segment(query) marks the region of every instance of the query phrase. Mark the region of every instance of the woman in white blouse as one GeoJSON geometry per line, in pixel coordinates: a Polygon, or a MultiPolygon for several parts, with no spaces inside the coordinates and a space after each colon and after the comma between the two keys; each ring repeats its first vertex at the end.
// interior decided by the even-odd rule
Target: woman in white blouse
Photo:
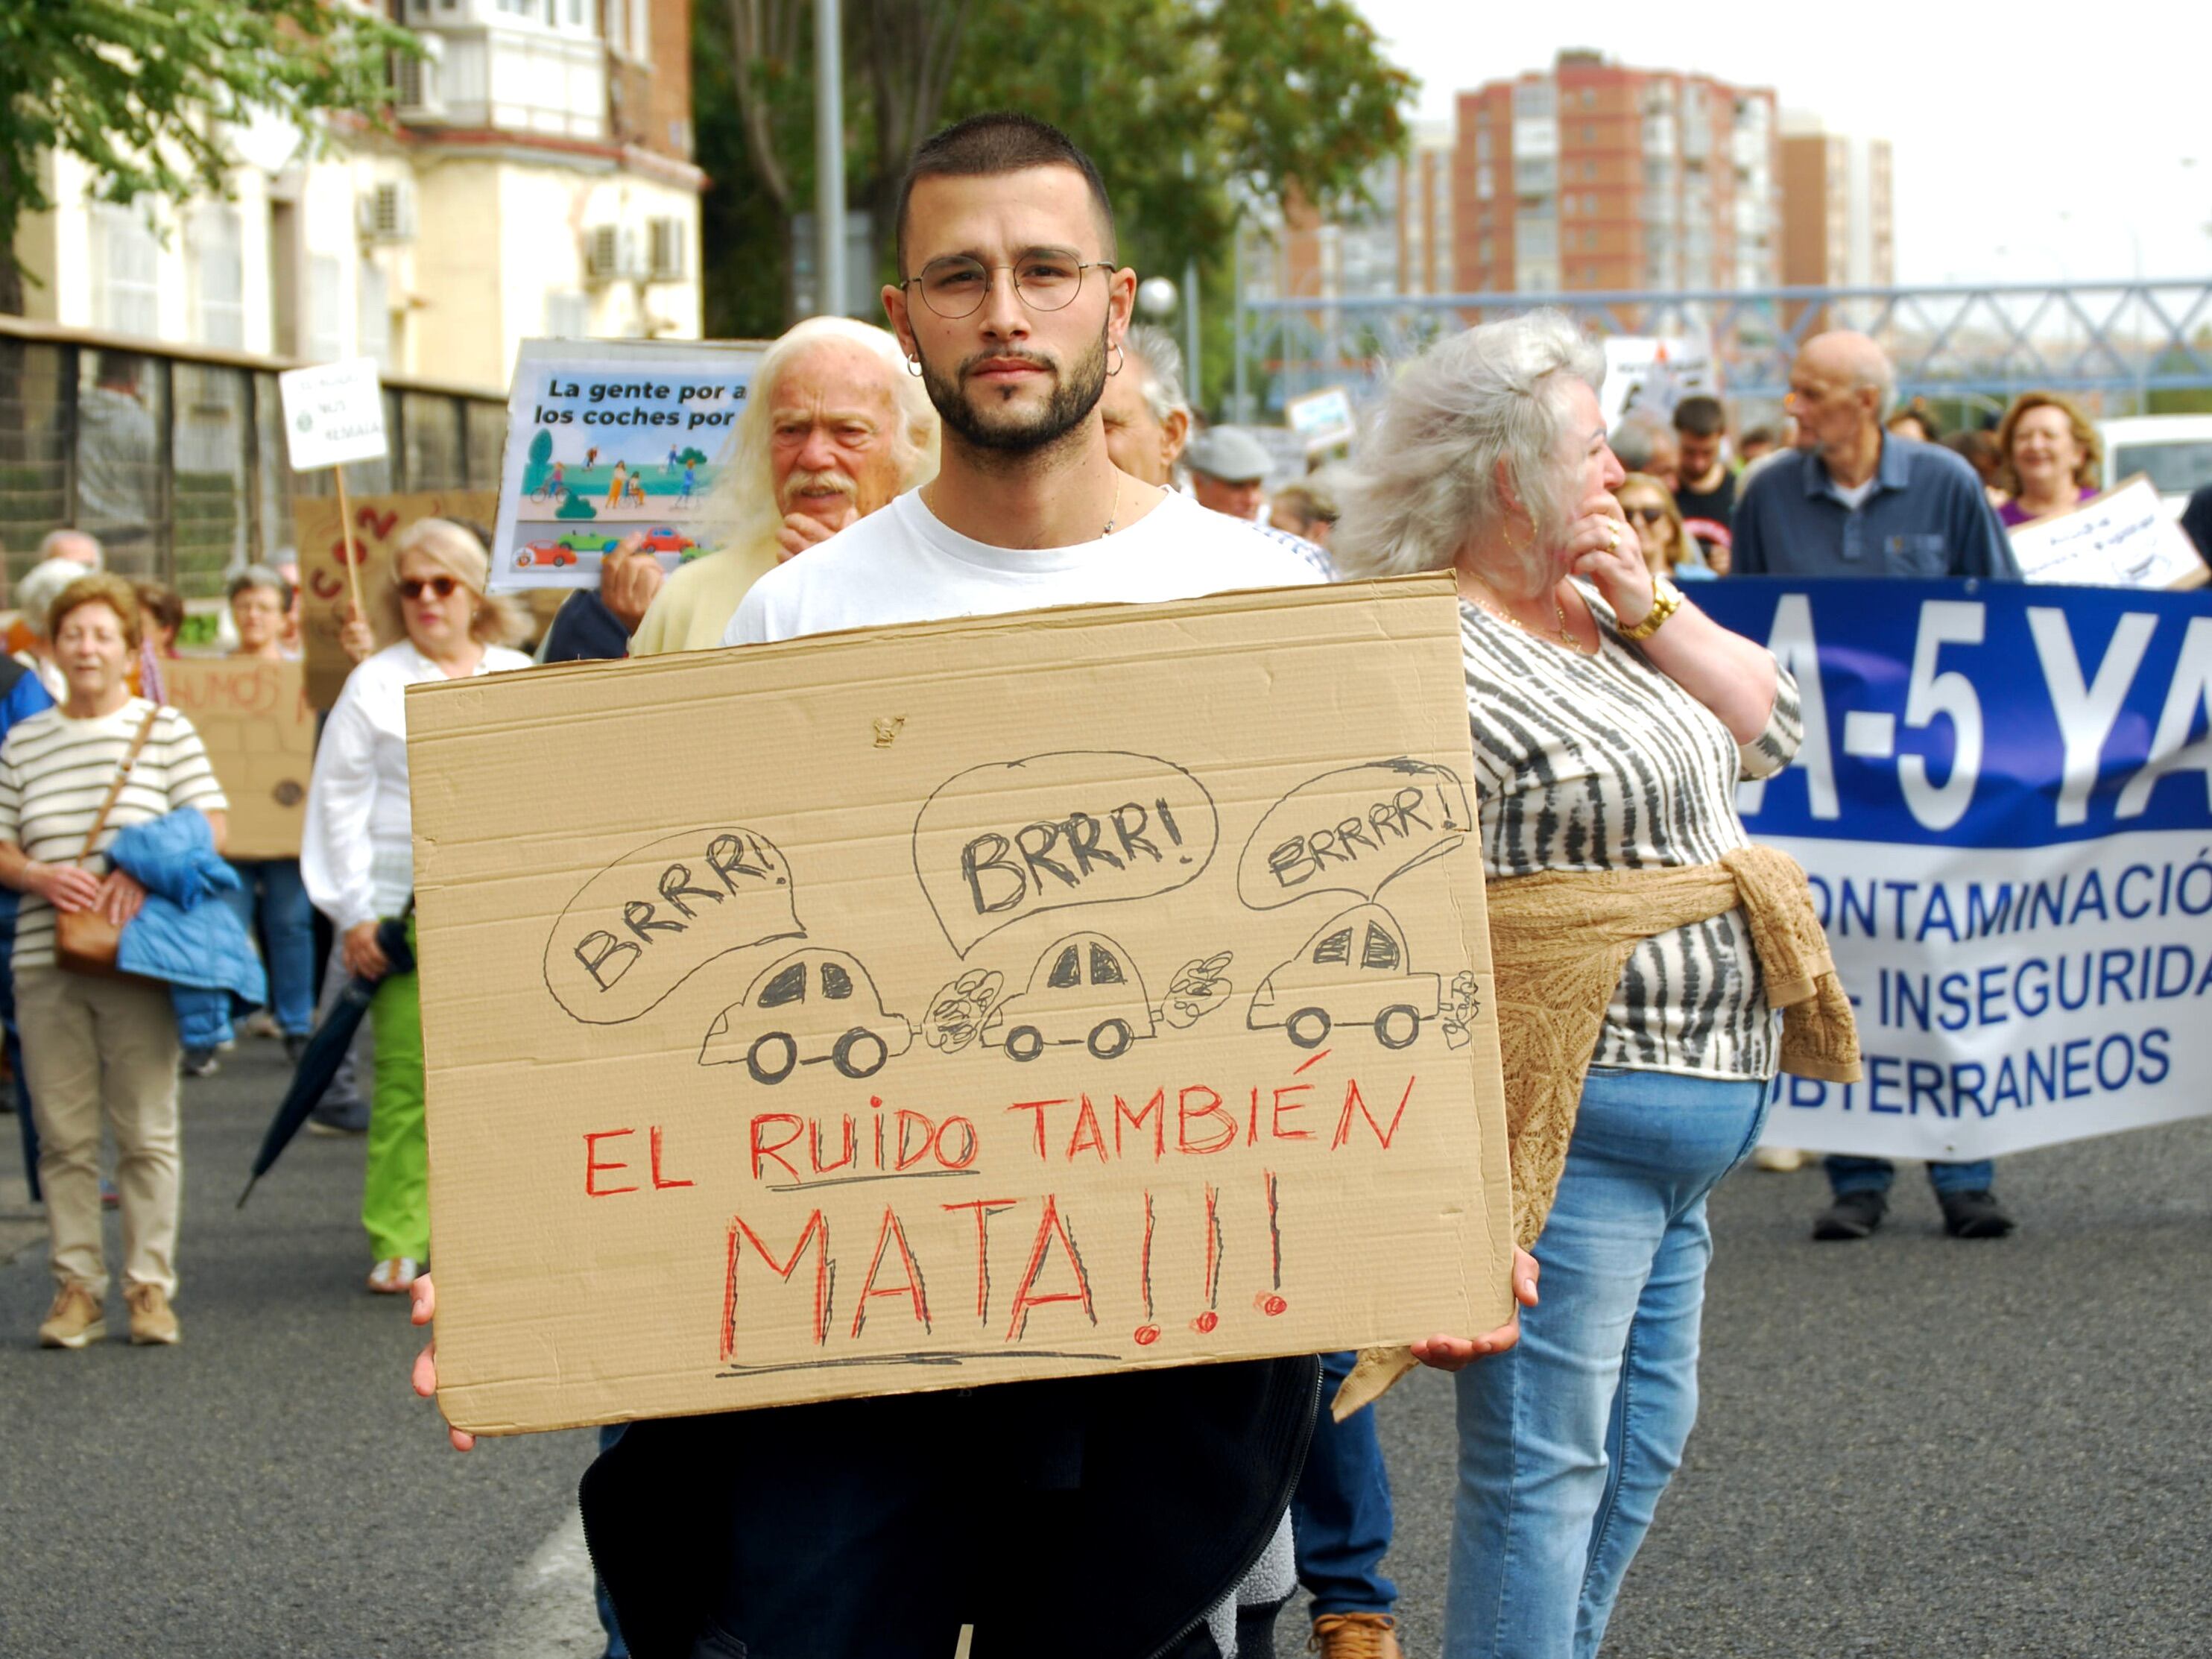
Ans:
{"type": "MultiPolygon", "coordinates": [[[[1587,1659],[1598,1650],[1621,1579],[1680,1455],[1695,1413],[1698,1327],[1707,1258],[1706,1193],[1756,1140],[1778,1054],[1764,978],[1746,919],[1759,892],[1735,884],[1747,843],[1732,803],[1737,778],[1780,770],[1798,741],[1796,686],[1765,648],[1718,626],[1650,569],[1613,494],[1626,476],[1609,448],[1598,397],[1603,356],[1557,312],[1484,325],[1437,343],[1396,377],[1346,500],[1332,550],[1346,575],[1451,569],[1457,581],[1514,1165],[1516,1240],[1541,1266],[1541,1301],[1522,1315],[1519,1343],[1459,1371],[1460,1475],[1447,1611],[1447,1658],[1587,1659]],[[1522,945],[1533,931],[1547,948],[1619,950],[1589,974],[1579,1023],[1559,1035],[1533,985],[1540,954],[1522,945]],[[1514,924],[1538,899],[1556,914],[1517,934],[1514,924]]],[[[1456,1370],[1475,1355],[1439,1338],[1414,1350],[1426,1362],[1456,1370]]]]}
{"type": "Polygon", "coordinates": [[[403,915],[412,896],[411,824],[404,699],[408,685],[530,666],[529,658],[501,642],[519,636],[521,621],[510,602],[486,596],[489,556],[471,532],[446,520],[425,519],[407,528],[393,545],[391,570],[380,599],[385,633],[405,636],[358,663],[330,715],[319,744],[303,834],[301,871],[310,898],[337,927],[348,971],[379,983],[370,1010],[377,1054],[362,1216],[372,1245],[371,1291],[395,1294],[408,1290],[428,1255],[424,1090],[417,981],[413,969],[396,973],[377,940],[379,920],[403,915]]]}

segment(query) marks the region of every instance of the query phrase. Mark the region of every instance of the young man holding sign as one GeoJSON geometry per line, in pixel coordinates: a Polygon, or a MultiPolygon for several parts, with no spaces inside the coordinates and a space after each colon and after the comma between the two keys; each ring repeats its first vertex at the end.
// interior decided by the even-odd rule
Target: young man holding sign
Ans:
{"type": "MultiPolygon", "coordinates": [[[[1214,1659],[1236,1651],[1240,1601],[1256,1645],[1291,1583],[1285,1515],[1316,1403],[1313,1360],[1230,1363],[639,1423],[586,1479],[586,1525],[632,1650],[642,1656],[744,1653],[753,1659],[895,1659],[1036,1653],[1214,1659]]],[[[1316,573],[1267,535],[1118,471],[1109,457],[1097,402],[1121,365],[1136,276],[1116,264],[1110,209],[1093,166],[1061,133],[1024,117],[991,114],[950,128],[918,150],[902,194],[899,284],[884,291],[893,330],[945,423],[938,478],[759,580],[732,622],[725,643],[1079,603],[1160,600],[1314,581],[1316,573]]],[[[1479,1337],[1431,1339],[1421,1356],[1453,1368],[1515,1340],[1512,1325],[1479,1337]]],[[[1534,1301],[1534,1264],[1518,1257],[1514,1275],[1520,1300],[1534,1301]]],[[[415,1380],[426,1395],[437,1385],[428,1350],[415,1380]]],[[[417,1322],[434,1310],[428,1279],[418,1281],[417,1322]]]]}

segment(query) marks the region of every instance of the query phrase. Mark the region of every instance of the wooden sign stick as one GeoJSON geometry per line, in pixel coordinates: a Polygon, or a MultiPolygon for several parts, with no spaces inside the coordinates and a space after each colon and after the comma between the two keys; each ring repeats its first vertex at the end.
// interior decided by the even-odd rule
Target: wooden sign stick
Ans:
{"type": "Polygon", "coordinates": [[[354,534],[355,526],[343,479],[343,467],[342,464],[333,467],[341,518],[343,557],[347,570],[355,619],[366,622],[354,534]]]}

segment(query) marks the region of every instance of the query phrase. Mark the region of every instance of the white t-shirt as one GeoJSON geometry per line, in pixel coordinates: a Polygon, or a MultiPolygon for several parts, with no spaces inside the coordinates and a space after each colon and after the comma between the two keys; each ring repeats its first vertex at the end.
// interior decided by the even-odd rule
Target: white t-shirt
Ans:
{"type": "Polygon", "coordinates": [[[1067,604],[1160,602],[1237,590],[1312,585],[1323,580],[1318,570],[1258,526],[1202,508],[1187,498],[1169,493],[1144,519],[1108,538],[1060,548],[1015,550],[994,546],[957,534],[935,518],[915,492],[909,492],[820,545],[765,574],[749,591],[722,637],[723,645],[758,643],[854,628],[996,614],[1067,604]]]}

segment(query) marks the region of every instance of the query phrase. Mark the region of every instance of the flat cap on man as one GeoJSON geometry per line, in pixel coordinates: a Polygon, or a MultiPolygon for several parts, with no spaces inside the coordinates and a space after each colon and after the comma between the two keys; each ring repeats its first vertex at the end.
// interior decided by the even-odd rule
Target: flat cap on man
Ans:
{"type": "Polygon", "coordinates": [[[1261,481],[1272,467],[1272,456],[1254,436],[1237,427],[1220,426],[1207,428],[1191,441],[1182,459],[1191,470],[1231,484],[1261,481]]]}

